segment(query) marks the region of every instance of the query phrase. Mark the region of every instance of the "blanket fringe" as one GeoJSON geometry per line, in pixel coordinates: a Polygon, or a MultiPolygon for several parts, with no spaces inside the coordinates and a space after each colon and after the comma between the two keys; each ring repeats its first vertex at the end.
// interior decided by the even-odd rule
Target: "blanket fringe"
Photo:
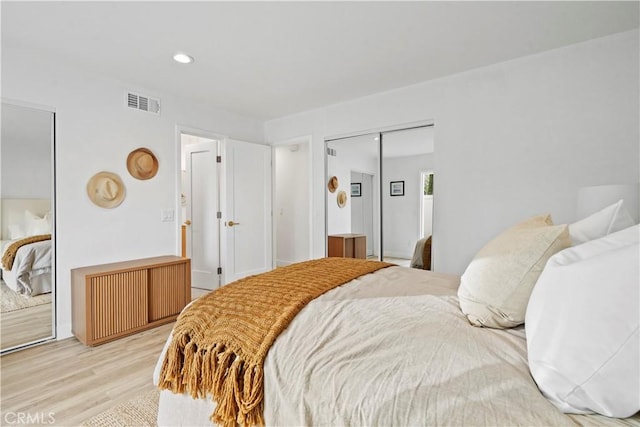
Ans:
{"type": "Polygon", "coordinates": [[[218,343],[208,348],[199,349],[196,342],[187,335],[174,337],[167,351],[160,375],[160,388],[170,390],[175,393],[188,393],[194,398],[212,397],[216,403],[216,408],[210,418],[212,422],[230,427],[238,425],[247,426],[264,426],[263,411],[263,367],[244,360],[232,349],[218,343]]]}

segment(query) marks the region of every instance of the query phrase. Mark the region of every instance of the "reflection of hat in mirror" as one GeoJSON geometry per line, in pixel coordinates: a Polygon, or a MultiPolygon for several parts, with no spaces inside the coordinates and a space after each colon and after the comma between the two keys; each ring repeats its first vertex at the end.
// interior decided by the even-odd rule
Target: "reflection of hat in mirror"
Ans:
{"type": "Polygon", "coordinates": [[[346,204],[347,199],[347,195],[345,191],[340,191],[337,196],[337,203],[340,208],[343,208],[346,204]]]}
{"type": "Polygon", "coordinates": [[[127,168],[130,174],[136,179],[145,180],[149,179],[155,176],[158,170],[158,161],[154,154],[149,150],[145,148],[140,148],[133,151],[128,155],[127,162],[127,168]]]}
{"type": "Polygon", "coordinates": [[[91,177],[87,184],[87,194],[91,201],[98,206],[109,209],[116,207],[121,204],[125,196],[125,188],[119,176],[113,173],[104,171],[98,173],[91,177]]]}
{"type": "Polygon", "coordinates": [[[338,187],[339,185],[338,179],[336,176],[332,176],[329,180],[328,184],[328,188],[331,193],[334,193],[338,187]]]}

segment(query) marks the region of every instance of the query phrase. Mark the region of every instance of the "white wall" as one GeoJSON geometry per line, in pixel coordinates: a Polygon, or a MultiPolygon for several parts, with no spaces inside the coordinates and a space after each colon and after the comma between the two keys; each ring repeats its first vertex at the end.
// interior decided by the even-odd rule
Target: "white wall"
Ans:
{"type": "Polygon", "coordinates": [[[434,171],[436,175],[434,213],[434,268],[439,271],[462,273],[469,261],[481,246],[506,227],[538,213],[550,212],[557,224],[574,220],[577,189],[587,185],[635,182],[639,181],[639,113],[638,100],[639,52],[638,29],[451,76],[267,122],[265,126],[265,136],[269,142],[303,135],[313,134],[313,199],[314,257],[324,256],[324,248],[324,138],[345,133],[429,119],[435,122],[435,146],[434,171]]]}
{"type": "Polygon", "coordinates": [[[290,146],[279,146],[275,148],[274,174],[275,178],[275,194],[274,215],[276,235],[276,265],[281,266],[309,259],[309,253],[310,205],[308,164],[309,144],[295,144],[298,150],[292,151],[290,146]]]}
{"type": "MultiPolygon", "coordinates": [[[[327,169],[328,175],[324,187],[327,194],[327,201],[328,235],[336,234],[351,233],[351,213],[352,203],[350,193],[351,171],[366,173],[377,176],[377,144],[371,135],[365,137],[357,137],[331,142],[328,146],[336,150],[336,156],[329,156],[327,162],[327,169]],[[339,182],[339,187],[333,194],[327,188],[328,178],[336,175],[339,182]],[[337,205],[337,195],[339,191],[345,191],[347,195],[347,204],[341,208],[337,205]]],[[[315,256],[324,256],[324,246],[321,255],[315,256]]],[[[323,241],[327,239],[323,236],[323,241]]]]}
{"type": "Polygon", "coordinates": [[[383,158],[383,243],[385,256],[411,259],[416,243],[420,238],[420,200],[423,196],[423,187],[421,181],[421,172],[433,169],[433,153],[406,157],[383,158]],[[404,181],[404,196],[390,196],[390,181],[404,181]]]}
{"type": "Polygon", "coordinates": [[[179,148],[176,138],[176,125],[183,125],[251,141],[261,141],[263,137],[263,122],[218,110],[175,96],[124,83],[79,67],[74,68],[58,58],[50,58],[46,52],[32,51],[2,39],[2,97],[55,107],[57,114],[56,130],[57,136],[56,162],[57,286],[58,338],[70,337],[71,328],[70,269],[77,267],[168,254],[177,254],[179,249],[177,222],[160,222],[160,209],[177,209],[179,199],[177,174],[179,170],[179,148]],[[91,176],[104,169],[119,174],[126,187],[126,198],[120,207],[109,210],[94,206],[86,196],[86,183],[91,176]],[[126,159],[129,151],[142,146],[150,148],[159,160],[159,172],[152,180],[142,181],[131,178],[126,169],[126,159]],[[160,116],[132,110],[124,106],[125,89],[161,98],[162,109],[160,116]]]}
{"type": "Polygon", "coordinates": [[[0,144],[0,169],[2,173],[0,196],[4,198],[37,199],[50,199],[52,190],[51,160],[52,156],[52,113],[46,111],[7,104],[2,106],[2,134],[0,144]]]}
{"type": "Polygon", "coordinates": [[[348,160],[344,157],[329,157],[327,165],[328,177],[337,177],[338,181],[338,187],[332,194],[325,184],[325,190],[327,194],[327,219],[328,217],[327,229],[328,235],[338,234],[351,233],[351,198],[349,190],[350,182],[350,168],[348,160]],[[347,195],[347,202],[342,208],[337,203],[337,197],[340,191],[345,191],[347,195]]]}

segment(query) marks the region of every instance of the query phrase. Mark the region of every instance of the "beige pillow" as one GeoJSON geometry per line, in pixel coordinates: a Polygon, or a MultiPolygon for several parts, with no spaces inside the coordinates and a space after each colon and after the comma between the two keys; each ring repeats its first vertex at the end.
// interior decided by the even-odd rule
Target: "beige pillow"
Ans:
{"type": "Polygon", "coordinates": [[[458,294],[461,309],[472,325],[496,328],[510,328],[524,323],[526,309],[531,292],[548,259],[557,252],[570,246],[571,242],[567,225],[554,226],[549,215],[540,215],[511,227],[486,244],[476,255],[462,275],[458,294]]]}

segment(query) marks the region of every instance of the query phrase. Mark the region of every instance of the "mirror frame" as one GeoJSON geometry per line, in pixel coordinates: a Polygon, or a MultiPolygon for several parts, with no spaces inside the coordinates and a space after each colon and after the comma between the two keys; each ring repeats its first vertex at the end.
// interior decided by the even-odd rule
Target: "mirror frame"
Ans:
{"type": "Polygon", "coordinates": [[[6,98],[0,99],[2,105],[7,105],[50,113],[51,117],[50,129],[51,143],[50,151],[51,157],[51,185],[50,189],[51,193],[52,230],[52,263],[51,320],[52,320],[51,333],[49,336],[9,347],[5,349],[0,349],[0,356],[35,346],[54,341],[57,339],[57,214],[56,191],[57,184],[56,179],[56,143],[57,139],[56,130],[56,111],[54,107],[6,98]]]}

